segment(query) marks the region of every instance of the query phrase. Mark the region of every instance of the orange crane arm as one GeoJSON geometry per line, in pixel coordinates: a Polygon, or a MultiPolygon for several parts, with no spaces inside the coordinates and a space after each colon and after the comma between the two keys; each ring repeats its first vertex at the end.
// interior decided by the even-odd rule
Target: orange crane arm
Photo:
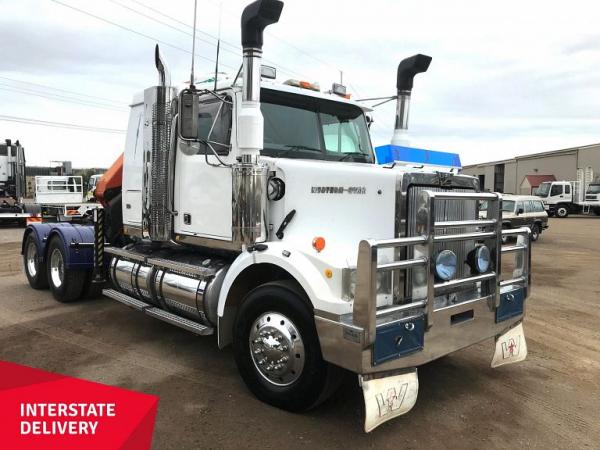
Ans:
{"type": "Polygon", "coordinates": [[[107,192],[113,189],[121,188],[122,184],[122,177],[124,156],[122,153],[118,158],[101,178],[98,182],[95,192],[95,197],[102,205],[106,207],[108,200],[106,197],[107,192]]]}

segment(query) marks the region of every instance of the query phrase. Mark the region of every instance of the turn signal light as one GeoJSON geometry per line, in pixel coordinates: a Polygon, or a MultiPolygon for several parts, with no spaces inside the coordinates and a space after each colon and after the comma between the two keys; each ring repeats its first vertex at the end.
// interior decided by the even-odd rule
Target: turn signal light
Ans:
{"type": "Polygon", "coordinates": [[[315,237],[312,242],[312,245],[313,247],[317,252],[321,252],[325,247],[326,243],[324,238],[322,237],[315,237]]]}

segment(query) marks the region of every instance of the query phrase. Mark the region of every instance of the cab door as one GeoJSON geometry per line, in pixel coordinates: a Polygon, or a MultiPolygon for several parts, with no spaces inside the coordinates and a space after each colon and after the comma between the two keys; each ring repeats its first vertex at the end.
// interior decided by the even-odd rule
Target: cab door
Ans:
{"type": "Polygon", "coordinates": [[[526,225],[527,221],[526,202],[524,201],[517,201],[515,211],[515,218],[513,222],[513,227],[516,228],[526,225]]]}
{"type": "Polygon", "coordinates": [[[548,203],[551,204],[555,204],[560,203],[564,201],[564,189],[563,184],[553,183],[551,187],[550,193],[548,199],[548,203]]]}
{"type": "Polygon", "coordinates": [[[200,98],[199,119],[199,134],[201,142],[179,142],[176,155],[174,201],[176,213],[174,230],[176,234],[200,237],[209,239],[232,240],[232,171],[229,165],[235,161],[231,151],[232,117],[232,105],[230,100],[226,103],[212,96],[208,96],[200,98]]]}

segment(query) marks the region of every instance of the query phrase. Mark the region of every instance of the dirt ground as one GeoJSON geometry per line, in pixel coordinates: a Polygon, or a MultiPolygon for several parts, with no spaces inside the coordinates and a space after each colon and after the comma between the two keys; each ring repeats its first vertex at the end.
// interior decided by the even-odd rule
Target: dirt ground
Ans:
{"type": "Polygon", "coordinates": [[[56,303],[49,292],[30,289],[22,272],[19,252],[22,229],[0,229],[0,359],[158,395],[160,400],[154,436],[154,448],[395,448],[600,448],[600,218],[573,217],[566,219],[550,219],[550,228],[533,247],[533,293],[528,300],[525,327],[530,357],[522,363],[493,370],[488,366],[494,349],[491,340],[448,356],[419,369],[420,389],[417,405],[408,415],[395,419],[367,435],[362,432],[362,395],[354,375],[348,374],[335,397],[315,411],[301,415],[290,414],[262,404],[248,392],[237,373],[231,350],[218,351],[215,338],[201,338],[143,315],[107,298],[68,305],[56,303]]]}

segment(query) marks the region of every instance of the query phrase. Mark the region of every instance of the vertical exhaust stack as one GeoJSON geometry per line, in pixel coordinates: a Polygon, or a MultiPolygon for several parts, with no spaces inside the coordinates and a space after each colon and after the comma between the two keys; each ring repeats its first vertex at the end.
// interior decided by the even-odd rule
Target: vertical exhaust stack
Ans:
{"type": "Polygon", "coordinates": [[[243,87],[241,108],[238,117],[238,145],[240,153],[239,162],[233,165],[233,216],[232,233],[234,242],[249,248],[257,242],[263,242],[267,239],[266,216],[266,198],[267,168],[257,161],[264,143],[264,121],[260,108],[260,92],[263,33],[266,27],[278,22],[283,8],[283,2],[278,0],[257,0],[247,6],[243,12],[241,20],[243,56],[243,87]]]}
{"type": "Polygon", "coordinates": [[[408,129],[408,124],[410,105],[411,92],[413,87],[413,80],[416,75],[427,71],[432,60],[430,56],[418,54],[401,61],[398,67],[397,78],[397,109],[394,133],[391,144],[404,147],[407,143],[407,138],[406,133],[408,129]]]}
{"type": "Polygon", "coordinates": [[[159,85],[144,90],[144,100],[145,104],[144,121],[151,126],[144,127],[144,167],[142,201],[142,224],[144,236],[156,242],[167,242],[171,239],[172,229],[172,220],[169,202],[169,166],[171,127],[171,99],[174,94],[174,89],[170,85],[169,75],[157,45],[155,49],[155,63],[159,78],[159,85]]]}

